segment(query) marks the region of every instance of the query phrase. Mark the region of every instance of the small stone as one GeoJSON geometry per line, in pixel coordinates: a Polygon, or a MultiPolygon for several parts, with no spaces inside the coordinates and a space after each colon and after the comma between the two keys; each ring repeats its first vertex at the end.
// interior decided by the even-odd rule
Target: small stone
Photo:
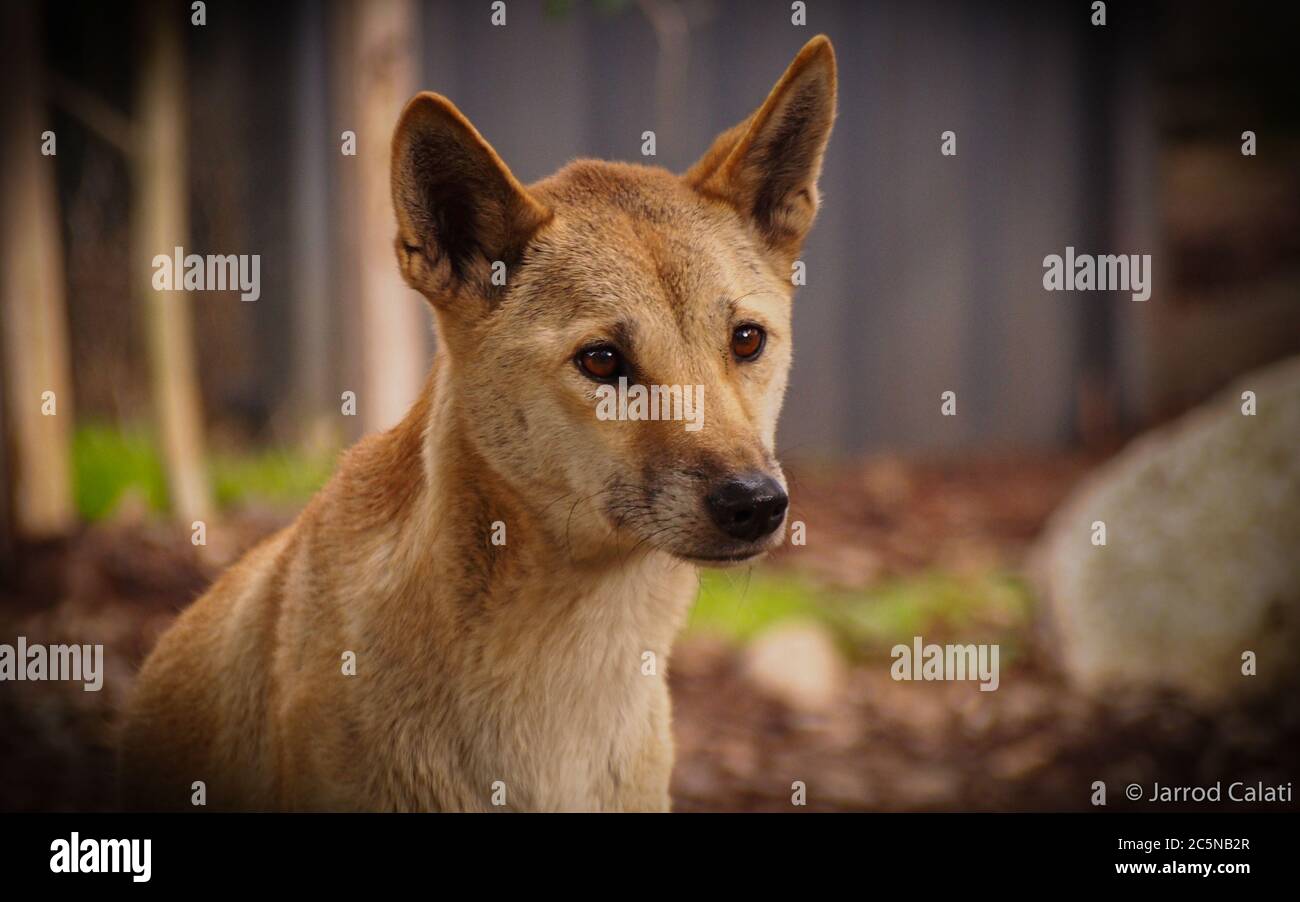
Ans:
{"type": "Polygon", "coordinates": [[[770,696],[799,712],[819,713],[830,709],[839,698],[846,679],[846,666],[833,638],[825,627],[810,621],[789,621],[771,627],[754,639],[744,653],[743,671],[748,679],[770,696]]]}

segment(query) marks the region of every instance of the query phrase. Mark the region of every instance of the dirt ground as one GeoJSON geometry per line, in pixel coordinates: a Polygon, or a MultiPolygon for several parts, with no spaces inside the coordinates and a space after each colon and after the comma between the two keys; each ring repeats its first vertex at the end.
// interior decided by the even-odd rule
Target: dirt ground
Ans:
{"type": "MultiPolygon", "coordinates": [[[[1090,699],[1071,687],[1054,665],[1051,633],[1033,621],[1021,639],[1024,649],[994,692],[979,692],[972,683],[895,683],[886,665],[853,664],[834,707],[817,714],[792,708],[759,691],[745,673],[740,649],[699,635],[682,640],[671,662],[677,756],[672,795],[679,811],[919,811],[1087,809],[1095,780],[1107,781],[1111,808],[1136,808],[1121,797],[1126,783],[1203,784],[1221,780],[1287,784],[1300,764],[1300,694],[1294,692],[1239,709],[1201,712],[1179,697],[1131,693],[1090,699]],[[806,809],[791,806],[794,781],[806,784],[806,809]]],[[[135,516],[88,528],[71,540],[24,549],[18,572],[0,586],[0,641],[104,642],[105,690],[94,694],[60,683],[0,683],[0,810],[100,810],[114,808],[112,739],[115,717],[140,661],[176,612],[199,594],[229,558],[285,521],[282,515],[245,513],[221,523],[221,541],[196,550],[185,532],[135,516]]],[[[807,522],[809,545],[783,552],[767,566],[801,571],[823,583],[857,587],[938,568],[951,571],[992,566],[1018,568],[1049,513],[1091,464],[1086,459],[1057,457],[920,463],[878,458],[838,469],[792,473],[793,516],[807,522]]]]}

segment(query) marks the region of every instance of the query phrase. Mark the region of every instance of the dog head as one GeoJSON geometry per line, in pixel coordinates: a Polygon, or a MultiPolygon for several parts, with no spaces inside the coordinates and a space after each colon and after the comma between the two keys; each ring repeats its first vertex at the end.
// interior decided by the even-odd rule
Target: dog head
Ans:
{"type": "Polygon", "coordinates": [[[836,72],[831,43],[822,36],[807,43],[754,115],[720,135],[704,156],[682,177],[657,168],[592,161],[577,161],[543,181],[525,188],[456,107],[439,95],[422,93],[403,111],[393,142],[392,186],[398,224],[397,255],[406,282],[428,298],[436,312],[458,427],[498,478],[524,499],[575,558],[637,548],[658,549],[691,561],[721,564],[755,558],[783,540],[787,499],[784,475],[774,455],[775,432],[791,359],[792,267],[819,205],[816,184],[835,112],[836,72]]]}

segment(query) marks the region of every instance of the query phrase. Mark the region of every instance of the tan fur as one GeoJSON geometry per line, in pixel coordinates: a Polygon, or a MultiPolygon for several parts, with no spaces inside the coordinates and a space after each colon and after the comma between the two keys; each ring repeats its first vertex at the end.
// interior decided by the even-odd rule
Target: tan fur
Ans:
{"type": "MultiPolygon", "coordinates": [[[[791,355],[789,266],[813,218],[817,177],[834,110],[834,61],[828,40],[819,36],[804,48],[759,112],[727,133],[685,177],[645,167],[582,160],[526,189],[448,100],[424,93],[408,104],[394,137],[393,184],[401,271],[434,307],[441,346],[423,395],[399,427],[360,442],[292,526],[259,545],[226,573],[162,638],[140,674],[122,740],[125,802],[147,808],[189,808],[194,781],[205,782],[209,809],[490,810],[498,780],[510,810],[667,810],[672,753],[666,662],[697,586],[694,561],[736,551],[706,517],[700,495],[711,477],[745,469],[781,474],[772,448],[791,355]],[[572,361],[584,343],[613,336],[632,346],[645,383],[705,385],[705,429],[691,433],[674,421],[598,421],[594,385],[572,361]],[[761,358],[740,365],[729,353],[730,331],[739,321],[759,322],[769,335],[761,358]],[[508,265],[507,287],[490,283],[495,259],[508,265]],[[344,652],[356,653],[357,675],[341,672],[344,652]],[[490,541],[497,521],[506,524],[506,546],[490,541]],[[643,673],[646,651],[658,659],[655,674],[643,673]]],[[[784,529],[745,553],[757,555],[782,539],[784,529]]]]}

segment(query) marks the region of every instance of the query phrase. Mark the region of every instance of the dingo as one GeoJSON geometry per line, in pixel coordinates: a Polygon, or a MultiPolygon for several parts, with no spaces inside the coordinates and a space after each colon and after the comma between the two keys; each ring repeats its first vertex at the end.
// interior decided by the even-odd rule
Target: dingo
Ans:
{"type": "Polygon", "coordinates": [[[526,188],[448,99],[423,92],[406,105],[391,148],[397,255],[404,279],[432,305],[440,344],[425,390],[400,426],[360,442],[293,524],[252,550],[172,625],[144,665],[127,715],[122,748],[125,802],[141,808],[188,808],[203,781],[207,808],[393,810],[667,810],[673,755],[665,661],[697,587],[696,566],[750,561],[783,541],[787,495],[772,447],[791,357],[791,269],[818,205],[816,184],[835,112],[836,73],[831,44],[821,35],[804,46],[756,114],[724,133],[684,176],[642,166],[584,160],[526,188]],[[704,386],[708,417],[698,432],[658,419],[601,419],[597,390],[622,378],[634,383],[704,386]]]}

